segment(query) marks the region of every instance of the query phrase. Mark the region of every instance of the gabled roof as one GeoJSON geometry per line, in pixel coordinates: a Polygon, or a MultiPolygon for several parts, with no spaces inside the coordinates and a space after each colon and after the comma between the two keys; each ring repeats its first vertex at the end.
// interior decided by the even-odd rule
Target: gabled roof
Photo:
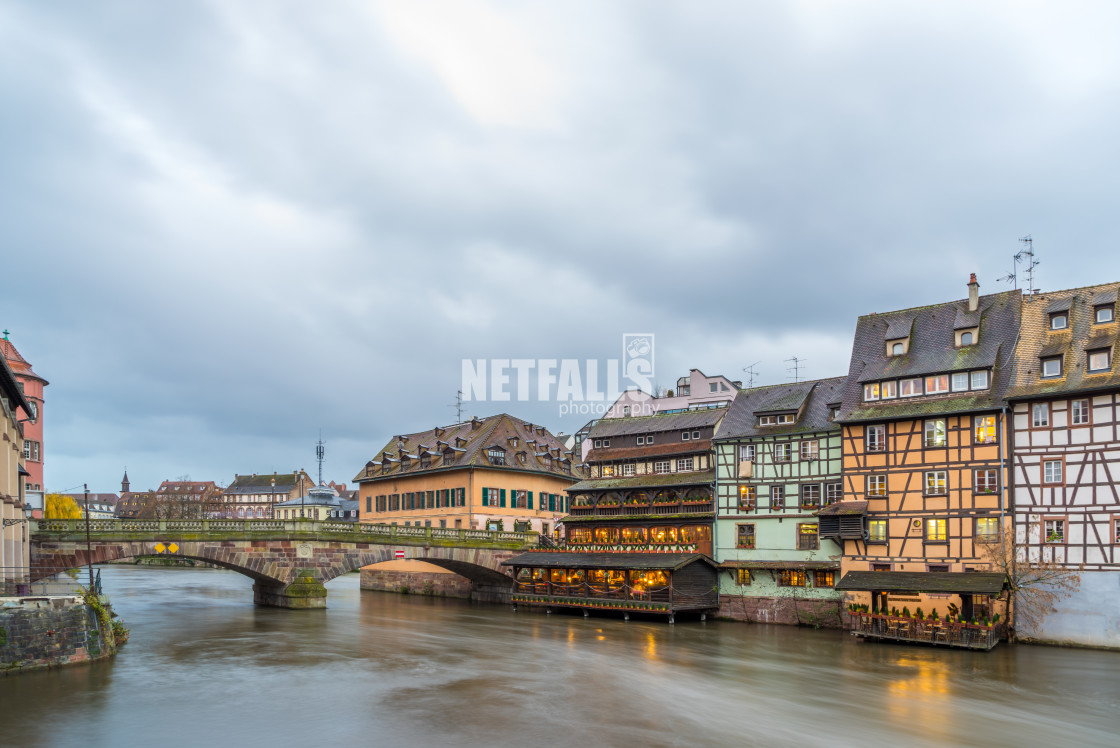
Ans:
{"type": "Polygon", "coordinates": [[[50,384],[46,380],[34,372],[30,364],[22,356],[8,338],[0,338],[0,357],[6,360],[13,373],[17,375],[40,381],[44,385],[50,384]]]}
{"type": "Polygon", "coordinates": [[[727,407],[691,410],[677,413],[604,419],[598,420],[592,428],[588,438],[593,439],[626,435],[635,435],[687,429],[717,425],[729,411],[727,407]]]}
{"type": "Polygon", "coordinates": [[[844,391],[845,376],[796,383],[768,386],[742,390],[732,403],[727,416],[721,424],[716,435],[716,441],[737,438],[803,433],[839,429],[838,425],[829,420],[830,405],[840,399],[844,391]],[[759,414],[800,411],[800,416],[793,424],[758,427],[759,414]]]}
{"type": "Polygon", "coordinates": [[[1007,291],[979,297],[977,311],[969,312],[967,299],[885,313],[866,315],[858,318],[839,422],[856,422],[1000,408],[1003,404],[1020,318],[1020,292],[1007,291]],[[928,396],[864,403],[862,397],[863,383],[965,371],[988,368],[992,373],[989,389],[952,395],[928,396]],[[910,329],[907,353],[899,356],[888,356],[886,343],[903,324],[910,329]],[[956,347],[955,331],[978,318],[978,338],[973,345],[956,347]]]}
{"type": "Polygon", "coordinates": [[[565,446],[545,428],[503,413],[462,423],[394,437],[376,453],[354,480],[359,482],[452,469],[478,467],[539,472],[574,481],[579,477],[564,469],[569,464],[574,470],[579,465],[578,456],[568,452],[565,446]],[[424,467],[414,452],[421,444],[435,445],[437,439],[445,443],[439,450],[428,452],[424,467]],[[491,447],[504,451],[504,464],[499,465],[491,462],[486,453],[491,447]],[[410,457],[406,466],[400,459],[402,453],[410,457]],[[535,440],[531,449],[526,446],[528,439],[535,440]]]}
{"type": "Polygon", "coordinates": [[[1120,325],[1115,307],[1120,282],[1059,291],[1024,297],[1020,338],[1015,353],[1015,360],[1008,398],[1020,398],[1120,388],[1120,365],[1117,361],[1117,340],[1120,335],[1120,325]],[[1111,369],[1100,373],[1088,373],[1087,350],[1111,349],[1111,369]],[[1042,380],[1040,376],[1041,357],[1063,356],[1062,377],[1042,380]],[[1069,313],[1068,328],[1051,332],[1049,326],[1050,314],[1055,311],[1065,311],[1069,313]],[[1095,324],[1095,306],[1113,305],[1113,322],[1102,324],[1095,324]]]}
{"type": "Polygon", "coordinates": [[[225,489],[224,493],[235,495],[243,494],[286,493],[296,488],[301,477],[306,485],[314,485],[314,481],[310,480],[304,473],[246,475],[237,475],[232,483],[225,489]]]}
{"type": "Polygon", "coordinates": [[[12,403],[17,408],[22,409],[25,415],[29,415],[31,411],[29,404],[25,397],[13,372],[6,360],[0,359],[0,390],[12,403]]]}

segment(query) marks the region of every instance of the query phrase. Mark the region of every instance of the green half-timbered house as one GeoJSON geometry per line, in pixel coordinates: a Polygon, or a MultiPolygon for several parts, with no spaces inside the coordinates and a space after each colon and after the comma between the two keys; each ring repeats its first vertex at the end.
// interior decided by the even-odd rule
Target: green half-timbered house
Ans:
{"type": "Polygon", "coordinates": [[[721,616],[764,622],[840,626],[841,594],[833,588],[839,576],[841,545],[819,536],[817,513],[842,497],[840,427],[831,420],[841,401],[845,377],[744,389],[732,404],[714,439],[717,458],[717,517],[714,550],[720,569],[721,616]]]}

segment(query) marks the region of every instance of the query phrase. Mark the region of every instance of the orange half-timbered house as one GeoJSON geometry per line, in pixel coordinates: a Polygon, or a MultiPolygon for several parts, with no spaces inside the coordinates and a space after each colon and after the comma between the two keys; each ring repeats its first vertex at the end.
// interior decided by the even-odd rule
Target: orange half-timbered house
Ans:
{"type": "Polygon", "coordinates": [[[844,543],[839,588],[848,592],[850,601],[868,604],[871,611],[886,614],[896,610],[924,608],[924,613],[957,611],[967,617],[989,615],[1003,587],[1001,579],[986,573],[982,543],[995,539],[1004,523],[1011,521],[1006,494],[1008,455],[1005,391],[1007,387],[1020,316],[1020,295],[1015,290],[981,297],[973,275],[964,300],[861,317],[857,324],[848,379],[838,420],[842,427],[844,501],[836,510],[863,522],[842,523],[839,538],[844,543]]]}

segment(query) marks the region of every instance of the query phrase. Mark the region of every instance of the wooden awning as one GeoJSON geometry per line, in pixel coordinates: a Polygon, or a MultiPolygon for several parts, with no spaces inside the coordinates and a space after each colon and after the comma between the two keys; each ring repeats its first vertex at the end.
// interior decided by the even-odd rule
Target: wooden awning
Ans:
{"type": "Polygon", "coordinates": [[[1007,584],[1006,575],[999,573],[977,572],[905,572],[883,571],[850,571],[836,585],[836,589],[853,591],[918,592],[961,594],[978,594],[999,595],[1007,584]]]}

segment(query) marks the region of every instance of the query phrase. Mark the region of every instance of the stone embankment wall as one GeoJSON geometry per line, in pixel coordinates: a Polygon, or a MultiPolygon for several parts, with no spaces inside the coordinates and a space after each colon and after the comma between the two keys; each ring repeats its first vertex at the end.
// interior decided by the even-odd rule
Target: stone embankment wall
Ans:
{"type": "Polygon", "coordinates": [[[76,596],[35,598],[0,598],[0,676],[34,670],[86,662],[111,656],[116,650],[112,631],[103,631],[95,611],[76,596]]]}
{"type": "Polygon", "coordinates": [[[411,594],[423,594],[446,597],[467,599],[471,597],[471,581],[459,575],[445,572],[411,571],[371,568],[361,569],[360,588],[366,590],[393,592],[407,592],[411,594]]]}
{"type": "Polygon", "coordinates": [[[843,612],[842,602],[838,600],[811,599],[787,597],[762,597],[734,596],[723,594],[720,598],[719,618],[757,623],[769,623],[793,625],[807,625],[825,628],[845,628],[849,625],[843,612]]]}
{"type": "Polygon", "coordinates": [[[1044,617],[1038,626],[1032,627],[1020,620],[1017,632],[1021,642],[1114,649],[1120,649],[1120,572],[1106,571],[1081,572],[1079,589],[1071,596],[1058,602],[1054,611],[1044,617]]]}

